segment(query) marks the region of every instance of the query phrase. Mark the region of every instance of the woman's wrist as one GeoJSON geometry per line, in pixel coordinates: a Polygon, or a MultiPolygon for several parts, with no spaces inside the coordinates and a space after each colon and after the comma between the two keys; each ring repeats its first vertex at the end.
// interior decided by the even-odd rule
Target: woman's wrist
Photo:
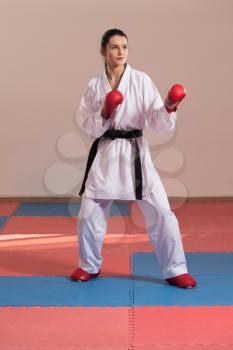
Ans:
{"type": "Polygon", "coordinates": [[[175,103],[169,100],[168,97],[166,97],[164,103],[164,105],[168,113],[175,112],[177,110],[177,106],[179,103],[180,102],[176,103],[178,102],[175,103]]]}
{"type": "Polygon", "coordinates": [[[101,111],[101,117],[106,120],[108,119],[108,114],[107,116],[106,112],[104,112],[103,108],[101,111]]]}

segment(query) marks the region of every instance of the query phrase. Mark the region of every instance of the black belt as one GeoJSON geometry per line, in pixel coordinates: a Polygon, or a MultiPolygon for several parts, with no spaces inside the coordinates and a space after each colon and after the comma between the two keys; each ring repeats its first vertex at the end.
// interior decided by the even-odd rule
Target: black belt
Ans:
{"type": "Polygon", "coordinates": [[[134,165],[135,163],[135,189],[136,199],[142,199],[142,172],[140,154],[138,142],[137,137],[139,137],[143,135],[142,130],[124,130],[108,129],[106,132],[94,141],[91,147],[88,157],[85,173],[81,189],[79,193],[80,197],[82,195],[85,189],[85,185],[88,175],[90,169],[95,157],[97,153],[98,146],[100,141],[102,137],[109,138],[113,140],[117,138],[123,138],[127,139],[134,138],[135,140],[136,149],[135,158],[134,165]]]}

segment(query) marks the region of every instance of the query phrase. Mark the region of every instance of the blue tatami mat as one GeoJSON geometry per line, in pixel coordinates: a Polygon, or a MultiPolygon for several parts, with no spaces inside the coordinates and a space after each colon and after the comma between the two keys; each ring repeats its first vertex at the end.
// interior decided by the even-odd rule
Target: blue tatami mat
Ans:
{"type": "Polygon", "coordinates": [[[0,229],[4,226],[8,219],[8,217],[6,216],[0,216],[0,229]]]}
{"type": "Polygon", "coordinates": [[[233,253],[186,253],[187,263],[189,271],[197,281],[198,285],[192,289],[182,289],[167,284],[161,275],[154,253],[136,253],[131,256],[132,269],[134,274],[133,278],[125,276],[110,277],[100,276],[87,282],[73,282],[68,277],[62,276],[58,277],[52,276],[4,276],[0,277],[0,306],[114,306],[127,306],[134,301],[134,306],[196,306],[233,305],[233,281],[232,277],[233,253]]]}
{"type": "Polygon", "coordinates": [[[178,288],[170,285],[164,285],[163,279],[151,279],[145,278],[141,279],[136,277],[134,285],[134,303],[138,306],[208,306],[233,305],[233,281],[225,276],[220,276],[216,277],[212,276],[204,276],[198,277],[194,274],[193,277],[197,279],[198,284],[195,288],[189,289],[178,288]]]}
{"type": "Polygon", "coordinates": [[[16,216],[71,216],[78,215],[78,214],[80,207],[80,203],[69,203],[71,204],[63,203],[21,203],[16,210],[13,215],[16,216]]]}
{"type": "MultiPolygon", "coordinates": [[[[81,203],[25,203],[21,203],[16,210],[13,215],[16,216],[77,216],[79,212],[81,203]]],[[[110,216],[128,216],[129,212],[128,203],[113,203],[110,212],[110,216]]]]}
{"type": "Polygon", "coordinates": [[[75,282],[66,277],[43,276],[24,276],[20,277],[12,276],[0,277],[0,306],[114,306],[128,306],[128,298],[129,280],[126,278],[112,278],[100,277],[97,279],[93,279],[87,282],[75,282]]]}
{"type": "MultiPolygon", "coordinates": [[[[197,276],[214,276],[219,274],[224,275],[233,274],[233,253],[229,252],[197,252],[193,253],[185,253],[188,270],[190,274],[194,274],[197,276]]],[[[141,276],[145,276],[156,277],[163,278],[158,264],[157,259],[154,253],[134,253],[132,257],[133,271],[134,275],[141,276]]]]}
{"type": "Polygon", "coordinates": [[[233,253],[216,253],[208,252],[206,253],[185,253],[189,273],[197,280],[198,285],[192,289],[183,289],[168,285],[164,285],[164,281],[154,253],[135,253],[132,257],[132,262],[134,277],[134,291],[135,305],[145,306],[147,305],[151,306],[156,305],[198,306],[203,305],[209,306],[218,305],[233,305],[233,279],[231,278],[233,270],[233,253]]]}

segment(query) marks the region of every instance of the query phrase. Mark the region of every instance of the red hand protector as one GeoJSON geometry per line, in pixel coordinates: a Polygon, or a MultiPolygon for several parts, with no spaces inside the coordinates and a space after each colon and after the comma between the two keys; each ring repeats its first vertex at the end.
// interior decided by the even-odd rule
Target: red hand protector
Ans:
{"type": "Polygon", "coordinates": [[[123,96],[121,92],[117,90],[112,90],[107,94],[105,99],[104,106],[102,109],[101,114],[103,117],[107,119],[110,118],[113,112],[118,105],[122,103],[123,99],[123,96]]]}
{"type": "Polygon", "coordinates": [[[172,112],[177,110],[177,107],[178,105],[186,95],[186,89],[180,84],[174,84],[169,91],[164,103],[166,108],[168,112],[172,112]]]}

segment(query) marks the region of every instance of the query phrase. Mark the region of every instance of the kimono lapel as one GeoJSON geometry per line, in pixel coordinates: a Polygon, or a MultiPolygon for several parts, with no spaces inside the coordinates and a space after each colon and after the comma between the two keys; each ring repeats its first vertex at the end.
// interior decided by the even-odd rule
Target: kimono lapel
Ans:
{"type": "MultiPolygon", "coordinates": [[[[125,91],[129,80],[131,68],[128,62],[122,77],[121,78],[120,83],[117,89],[119,91],[123,94],[123,96],[125,95],[125,91]]],[[[105,71],[104,71],[102,75],[102,83],[103,95],[105,95],[109,93],[112,89],[105,71]]]]}

